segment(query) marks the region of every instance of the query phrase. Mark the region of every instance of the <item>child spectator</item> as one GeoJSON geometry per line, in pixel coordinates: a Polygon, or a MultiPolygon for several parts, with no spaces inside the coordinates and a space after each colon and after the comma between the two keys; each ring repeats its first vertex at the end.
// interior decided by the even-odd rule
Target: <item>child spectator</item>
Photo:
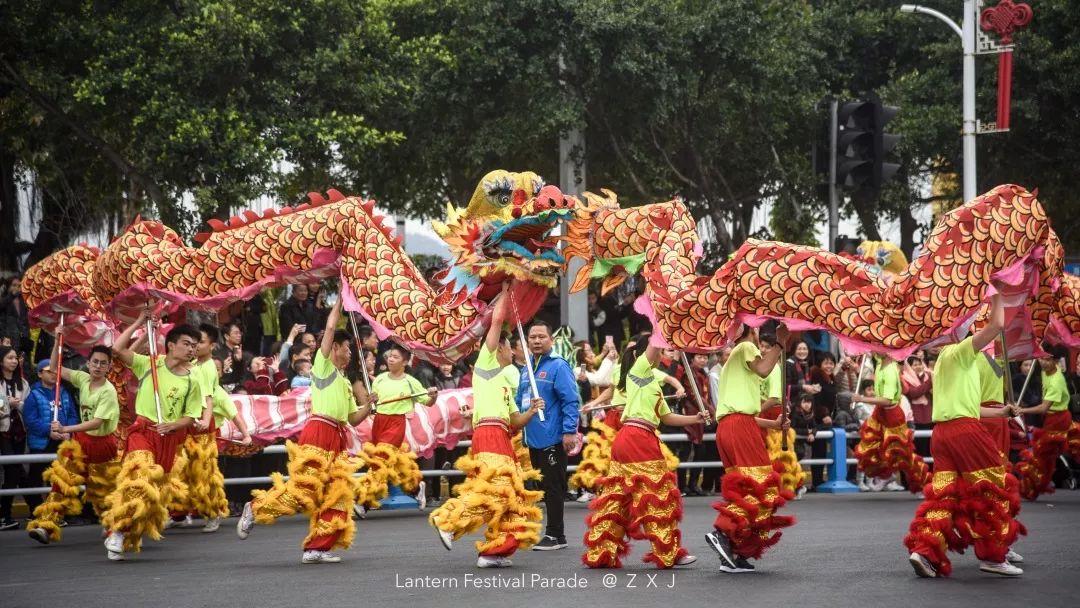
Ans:
{"type": "Polygon", "coordinates": [[[290,388],[294,389],[299,388],[309,388],[311,385],[311,371],[312,365],[310,359],[296,359],[293,364],[294,375],[290,383],[290,388]]]}

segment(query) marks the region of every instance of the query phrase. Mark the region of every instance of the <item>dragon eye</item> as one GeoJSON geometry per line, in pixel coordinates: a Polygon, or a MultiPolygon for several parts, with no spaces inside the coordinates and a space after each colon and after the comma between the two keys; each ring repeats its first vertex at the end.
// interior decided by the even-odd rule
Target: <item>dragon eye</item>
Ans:
{"type": "Polygon", "coordinates": [[[501,205],[507,205],[510,201],[510,194],[505,192],[498,195],[498,200],[501,205]]]}
{"type": "Polygon", "coordinates": [[[545,184],[542,179],[538,179],[533,181],[533,194],[534,196],[538,194],[545,184]]]}

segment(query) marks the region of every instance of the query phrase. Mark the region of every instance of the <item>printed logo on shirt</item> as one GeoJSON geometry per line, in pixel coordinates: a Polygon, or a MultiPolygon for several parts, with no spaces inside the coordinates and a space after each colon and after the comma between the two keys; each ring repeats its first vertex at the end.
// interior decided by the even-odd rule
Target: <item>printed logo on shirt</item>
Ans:
{"type": "Polygon", "coordinates": [[[542,371],[538,373],[537,377],[540,379],[546,379],[546,371],[542,371]]]}

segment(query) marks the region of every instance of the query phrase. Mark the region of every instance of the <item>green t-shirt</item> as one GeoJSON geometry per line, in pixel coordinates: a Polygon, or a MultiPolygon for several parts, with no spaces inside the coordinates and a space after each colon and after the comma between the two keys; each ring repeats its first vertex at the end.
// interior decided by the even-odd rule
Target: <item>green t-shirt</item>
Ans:
{"type": "MultiPolygon", "coordinates": [[[[404,374],[399,378],[395,379],[390,377],[390,372],[384,372],[376,377],[372,383],[372,392],[378,396],[380,402],[421,392],[425,390],[422,384],[409,374],[404,374]]],[[[387,415],[399,415],[414,412],[414,404],[426,404],[431,400],[426,396],[410,399],[406,399],[386,405],[378,404],[376,413],[387,415]]]]}
{"type": "Polygon", "coordinates": [[[234,403],[228,393],[220,385],[216,385],[212,394],[213,412],[216,428],[220,428],[225,420],[230,420],[237,415],[237,410],[234,403]]]}
{"type": "Polygon", "coordinates": [[[120,413],[117,392],[112,383],[106,380],[103,385],[95,389],[90,388],[91,378],[89,373],[81,371],[69,370],[69,382],[79,390],[79,404],[81,421],[86,422],[99,417],[103,422],[101,426],[85,433],[94,436],[106,436],[111,434],[116,430],[120,413]]]}
{"type": "MultiPolygon", "coordinates": [[[[173,373],[165,364],[165,355],[159,355],[156,364],[160,393],[163,422],[172,422],[184,417],[199,419],[206,403],[197,377],[193,377],[193,372],[180,376],[173,373]]],[[[136,414],[158,423],[155,403],[149,356],[134,353],[131,370],[140,383],[136,398],[136,414]]]]}
{"type": "Polygon", "coordinates": [[[782,403],[782,373],[781,366],[785,364],[782,360],[775,365],[769,375],[765,378],[761,384],[761,401],[763,402],[769,399],[775,399],[778,403],[782,403]]]}
{"type": "Polygon", "coordinates": [[[636,360],[627,375],[626,390],[627,403],[622,415],[623,420],[634,418],[645,420],[655,425],[659,425],[661,416],[671,413],[667,402],[663,398],[661,382],[656,374],[656,370],[651,366],[646,355],[642,354],[636,360]]]}
{"type": "Polygon", "coordinates": [[[1049,375],[1044,372],[1041,372],[1043,392],[1042,399],[1050,402],[1049,412],[1058,412],[1067,410],[1070,402],[1070,394],[1065,381],[1064,374],[1059,370],[1049,375]]]}
{"type": "Polygon", "coordinates": [[[898,405],[901,399],[902,392],[898,364],[891,360],[886,363],[879,362],[875,370],[874,390],[877,397],[882,397],[888,399],[893,405],[898,405]]]}
{"type": "Polygon", "coordinates": [[[344,374],[338,370],[328,358],[324,356],[320,348],[316,354],[311,370],[311,389],[312,413],[339,421],[347,423],[349,415],[358,410],[351,386],[344,374]]]}
{"type": "Polygon", "coordinates": [[[216,365],[212,359],[208,359],[207,361],[195,363],[192,370],[193,377],[197,380],[204,396],[208,396],[212,398],[219,381],[216,365]]]}
{"type": "Polygon", "coordinates": [[[510,374],[504,373],[506,368],[513,368],[513,366],[500,366],[495,352],[489,350],[485,344],[481,346],[472,376],[473,404],[472,422],[474,426],[481,418],[497,418],[509,422],[511,413],[516,411],[514,400],[517,387],[517,383],[510,374]]]}
{"type": "Polygon", "coordinates": [[[962,418],[980,418],[981,390],[977,360],[982,355],[974,350],[971,336],[961,342],[943,347],[935,364],[933,391],[932,418],[935,423],[962,418]]]}
{"type": "Polygon", "coordinates": [[[999,367],[996,371],[985,353],[980,353],[976,355],[976,366],[979,372],[980,390],[980,403],[990,402],[999,404],[1004,403],[1003,369],[999,367]]]}
{"type": "Polygon", "coordinates": [[[718,383],[717,418],[734,413],[741,413],[755,416],[760,413],[762,378],[750,368],[754,360],[761,356],[761,352],[754,343],[747,341],[736,345],[722,369],[718,383]]]}
{"type": "Polygon", "coordinates": [[[613,367],[613,384],[613,393],[611,399],[611,404],[614,406],[624,406],[626,403],[626,396],[624,392],[618,388],[619,381],[621,380],[621,363],[616,363],[613,367]]]}

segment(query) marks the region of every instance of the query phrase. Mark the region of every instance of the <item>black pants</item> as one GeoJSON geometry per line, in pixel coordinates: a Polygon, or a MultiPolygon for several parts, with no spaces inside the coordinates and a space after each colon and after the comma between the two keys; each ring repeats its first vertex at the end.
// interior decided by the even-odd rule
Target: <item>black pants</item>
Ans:
{"type": "MultiPolygon", "coordinates": [[[[3,489],[14,489],[20,487],[26,487],[24,480],[26,473],[23,464],[3,465],[3,489]]],[[[25,451],[25,440],[16,442],[4,434],[0,434],[0,455],[22,455],[25,451]]],[[[11,517],[14,498],[13,494],[0,497],[0,519],[7,519],[11,517]]]]}
{"type": "MultiPolygon", "coordinates": [[[[815,437],[814,441],[809,443],[812,459],[822,459],[827,458],[827,452],[831,439],[819,438],[815,437]]],[[[811,465],[812,487],[816,488],[824,482],[824,477],[825,465],[811,465]]],[[[839,456],[846,458],[846,453],[839,456]]]]}
{"type": "MultiPolygon", "coordinates": [[[[680,468],[676,470],[676,475],[680,491],[686,492],[692,489],[705,489],[698,485],[702,474],[702,468],[680,468]]],[[[696,462],[704,462],[705,442],[695,444],[689,442],[685,442],[681,444],[677,455],[681,463],[696,462]]]]}
{"type": "MultiPolygon", "coordinates": [[[[720,489],[720,484],[724,471],[722,467],[711,467],[703,469],[703,477],[701,489],[706,492],[717,493],[720,489]]],[[[703,440],[702,444],[703,448],[701,459],[702,462],[715,462],[720,461],[720,457],[717,445],[715,440],[703,440]]],[[[706,430],[706,433],[714,433],[715,430],[706,430]]]]}
{"type": "Polygon", "coordinates": [[[533,467],[541,472],[545,503],[547,512],[546,535],[551,536],[565,543],[564,518],[564,501],[568,490],[566,469],[567,465],[567,456],[561,442],[543,449],[529,448],[530,458],[533,467]]]}

